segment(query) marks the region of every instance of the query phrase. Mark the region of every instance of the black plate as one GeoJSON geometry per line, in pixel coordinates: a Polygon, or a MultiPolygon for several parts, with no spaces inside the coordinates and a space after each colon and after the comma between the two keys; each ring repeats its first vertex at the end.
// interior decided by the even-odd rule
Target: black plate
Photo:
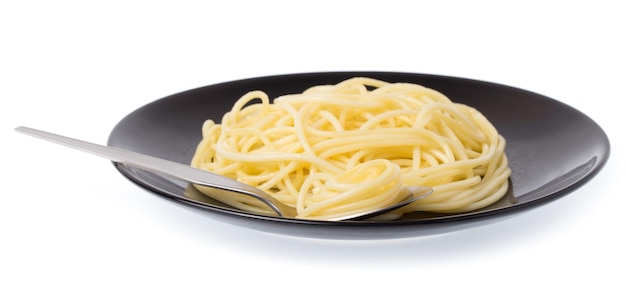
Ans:
{"type": "Polygon", "coordinates": [[[117,164],[118,170],[130,180],[151,191],[175,201],[205,210],[215,217],[225,221],[269,232],[320,238],[374,239],[407,237],[447,232],[489,223],[562,197],[585,183],[599,171],[608,159],[610,147],[607,136],[597,124],[582,113],[560,102],[538,94],[508,86],[461,78],[420,74],[384,72],[329,72],[325,73],[308,73],[262,77],[229,82],[193,89],[155,101],[136,110],[119,122],[110,135],[108,145],[114,146],[182,163],[189,163],[201,136],[201,124],[209,118],[219,121],[239,97],[251,90],[262,90],[274,97],[284,94],[301,92],[308,87],[321,84],[334,84],[351,77],[366,76],[392,82],[408,82],[420,84],[441,91],[452,100],[475,107],[487,117],[507,140],[506,150],[512,171],[511,187],[505,198],[491,206],[479,211],[452,215],[417,213],[398,221],[380,222],[333,222],[287,219],[255,215],[233,209],[209,198],[189,192],[188,184],[117,164]]]}

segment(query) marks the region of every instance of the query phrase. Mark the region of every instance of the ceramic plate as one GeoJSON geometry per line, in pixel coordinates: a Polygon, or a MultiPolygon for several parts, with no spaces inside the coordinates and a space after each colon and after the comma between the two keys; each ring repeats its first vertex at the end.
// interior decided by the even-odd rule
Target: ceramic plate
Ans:
{"type": "Polygon", "coordinates": [[[592,178],[602,167],[608,158],[610,148],[607,136],[599,126],[583,113],[553,99],[528,91],[504,85],[462,78],[421,74],[385,72],[328,72],[293,74],[263,77],[227,82],[193,89],[160,99],[146,105],[129,114],[116,125],[109,137],[108,145],[188,164],[201,137],[201,125],[207,119],[218,121],[242,95],[252,90],[263,90],[271,97],[300,92],[311,86],[322,84],[334,84],[351,77],[364,76],[392,82],[412,82],[438,90],[454,101],[475,107],[487,117],[507,140],[506,150],[512,171],[510,190],[502,200],[486,208],[468,213],[455,214],[413,213],[398,221],[375,222],[334,222],[288,219],[256,215],[234,209],[195,192],[185,183],[121,165],[115,165],[123,175],[141,187],[179,203],[204,210],[213,217],[227,222],[275,233],[321,238],[362,239],[399,238],[448,232],[493,222],[559,198],[578,188],[592,178]]]}

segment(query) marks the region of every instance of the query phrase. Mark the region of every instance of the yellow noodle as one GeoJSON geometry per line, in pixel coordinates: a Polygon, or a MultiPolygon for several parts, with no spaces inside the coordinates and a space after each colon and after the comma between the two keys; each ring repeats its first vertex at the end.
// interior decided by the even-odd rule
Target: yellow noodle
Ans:
{"type": "MultiPolygon", "coordinates": [[[[398,193],[402,186],[425,185],[434,187],[433,194],[380,219],[392,219],[412,211],[424,211],[454,213],[476,210],[494,203],[506,193],[510,171],[504,150],[505,140],[482,114],[474,108],[453,102],[440,92],[419,85],[407,83],[390,83],[370,78],[356,77],[331,85],[314,86],[301,93],[279,96],[272,102],[264,92],[252,91],[240,98],[219,124],[209,119],[202,127],[202,139],[192,160],[193,166],[220,174],[257,187],[271,194],[284,203],[297,209],[299,218],[320,219],[382,207],[398,201],[398,193]]],[[[221,200],[236,207],[254,212],[268,210],[264,205],[245,196],[231,196],[221,200]]],[[[203,192],[212,196],[208,190],[198,187],[203,192]]]]}

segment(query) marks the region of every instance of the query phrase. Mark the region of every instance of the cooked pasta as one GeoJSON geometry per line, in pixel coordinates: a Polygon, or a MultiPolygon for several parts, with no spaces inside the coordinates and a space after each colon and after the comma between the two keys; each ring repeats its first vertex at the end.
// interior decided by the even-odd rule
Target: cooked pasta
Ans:
{"type": "MultiPolygon", "coordinates": [[[[383,217],[383,219],[395,219],[408,212],[421,211],[452,213],[472,211],[492,204],[506,194],[510,172],[504,150],[506,141],[478,110],[463,104],[455,103],[438,91],[417,84],[405,83],[392,83],[365,77],[355,77],[333,85],[314,86],[301,93],[281,96],[272,101],[263,91],[252,91],[241,97],[219,123],[208,119],[202,126],[202,139],[191,162],[192,166],[226,176],[257,187],[298,210],[298,218],[323,219],[353,212],[365,211],[399,202],[398,193],[403,186],[432,186],[434,192],[429,196],[383,217]]],[[[266,206],[244,195],[219,198],[225,203],[252,212],[267,211],[266,206]]],[[[208,195],[209,191],[200,186],[199,190],[208,195]]]]}

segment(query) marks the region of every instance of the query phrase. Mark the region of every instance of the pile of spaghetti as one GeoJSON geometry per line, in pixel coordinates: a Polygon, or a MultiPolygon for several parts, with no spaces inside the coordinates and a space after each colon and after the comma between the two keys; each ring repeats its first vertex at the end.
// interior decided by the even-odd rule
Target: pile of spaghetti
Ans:
{"type": "MultiPolygon", "coordinates": [[[[431,186],[435,191],[429,196],[383,217],[383,219],[395,219],[408,212],[421,211],[452,213],[471,211],[490,205],[507,193],[510,171],[505,153],[505,141],[490,122],[474,108],[454,102],[439,92],[416,84],[406,83],[392,83],[357,76],[334,85],[322,85],[311,87],[302,93],[280,96],[272,101],[263,91],[252,91],[240,98],[219,124],[208,119],[202,127],[202,139],[192,160],[192,166],[232,178],[264,190],[282,202],[298,209],[298,218],[321,219],[386,206],[399,201],[399,190],[404,186],[431,186]]],[[[266,206],[248,196],[218,199],[231,205],[252,212],[268,211],[266,206]]]]}

